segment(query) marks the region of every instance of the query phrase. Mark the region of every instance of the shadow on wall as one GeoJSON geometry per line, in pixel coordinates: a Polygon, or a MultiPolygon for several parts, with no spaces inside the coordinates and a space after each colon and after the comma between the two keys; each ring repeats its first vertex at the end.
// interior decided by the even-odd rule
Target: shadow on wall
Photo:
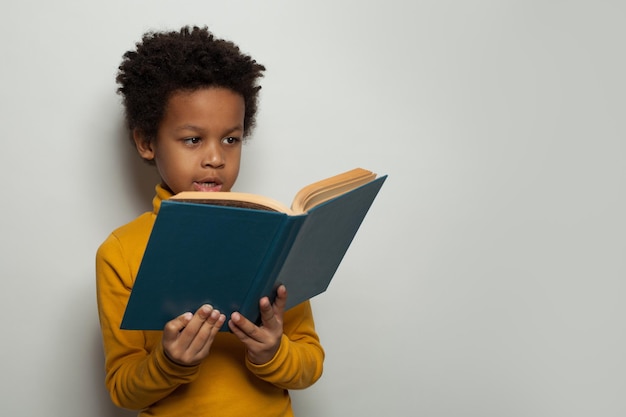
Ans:
{"type": "Polygon", "coordinates": [[[104,382],[105,375],[103,366],[104,362],[104,355],[102,347],[101,336],[98,330],[93,335],[94,347],[93,351],[94,365],[94,369],[97,370],[94,374],[98,388],[98,392],[96,396],[97,400],[97,407],[94,407],[94,417],[134,417],[139,413],[136,411],[132,411],[119,408],[113,404],[106,389],[104,382]]]}
{"type": "MultiPolygon", "coordinates": [[[[120,119],[115,130],[114,157],[116,168],[119,172],[120,183],[115,185],[118,189],[120,198],[126,200],[129,210],[128,216],[130,220],[140,213],[151,210],[155,186],[159,181],[159,177],[155,167],[142,160],[137,153],[130,139],[129,133],[123,120],[120,119]]],[[[95,395],[98,406],[93,408],[96,417],[127,417],[136,416],[138,412],[119,408],[113,404],[106,389],[104,382],[105,375],[104,370],[104,356],[99,325],[93,333],[90,342],[92,347],[91,352],[92,367],[97,389],[95,395]]]]}
{"type": "Polygon", "coordinates": [[[145,161],[139,156],[130,137],[130,134],[124,124],[120,122],[117,147],[120,153],[117,159],[121,161],[120,168],[122,171],[122,178],[129,178],[128,182],[120,185],[127,194],[126,199],[131,202],[133,207],[137,208],[138,214],[152,208],[152,202],[155,192],[155,187],[160,181],[156,168],[145,161]]]}

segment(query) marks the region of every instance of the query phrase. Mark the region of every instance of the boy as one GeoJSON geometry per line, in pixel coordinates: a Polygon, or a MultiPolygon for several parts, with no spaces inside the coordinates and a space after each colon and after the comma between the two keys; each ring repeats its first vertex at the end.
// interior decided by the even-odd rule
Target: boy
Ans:
{"type": "MultiPolygon", "coordinates": [[[[238,175],[243,140],[254,126],[259,87],[257,82],[265,68],[228,41],[217,39],[206,29],[184,27],[178,32],[147,33],[135,50],[125,53],[117,78],[134,144],[140,156],[156,166],[161,178],[153,202],[154,209],[113,232],[98,250],[96,260],[97,298],[105,354],[106,384],[115,405],[141,411],[140,416],[293,416],[288,390],[310,387],[321,375],[324,353],[315,330],[310,304],[306,302],[284,313],[287,290],[280,286],[274,305],[266,297],[260,300],[262,323],[259,327],[237,312],[228,317],[208,305],[174,318],[166,324],[162,332],[120,330],[119,326],[161,201],[181,191],[230,191],[238,175]],[[226,320],[231,332],[217,332],[226,320]]],[[[207,266],[212,261],[207,253],[207,266]]]]}

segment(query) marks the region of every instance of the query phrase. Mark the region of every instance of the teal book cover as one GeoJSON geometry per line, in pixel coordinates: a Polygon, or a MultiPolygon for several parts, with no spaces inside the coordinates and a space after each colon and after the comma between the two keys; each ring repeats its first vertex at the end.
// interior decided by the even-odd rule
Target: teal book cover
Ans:
{"type": "MultiPolygon", "coordinates": [[[[314,207],[304,214],[290,215],[281,212],[177,201],[163,201],[150,236],[120,327],[129,330],[161,330],[168,321],[188,311],[195,312],[202,304],[209,304],[229,317],[232,312],[238,311],[249,319],[258,323],[260,319],[258,303],[263,296],[269,296],[273,300],[276,288],[283,283],[288,291],[287,309],[321,293],[326,290],[386,178],[384,176],[314,207]]],[[[228,330],[226,324],[221,330],[228,330]]]]}

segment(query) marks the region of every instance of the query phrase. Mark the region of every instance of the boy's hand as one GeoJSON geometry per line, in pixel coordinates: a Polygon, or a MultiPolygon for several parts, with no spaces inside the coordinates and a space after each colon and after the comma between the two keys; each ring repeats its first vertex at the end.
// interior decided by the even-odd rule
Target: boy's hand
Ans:
{"type": "Polygon", "coordinates": [[[225,315],[220,313],[208,305],[203,305],[193,315],[189,312],[182,315],[172,320],[165,325],[162,340],[165,353],[169,359],[178,364],[182,365],[191,366],[199,364],[203,359],[207,357],[214,339],[219,330],[225,322],[225,315]]]}
{"type": "Polygon", "coordinates": [[[283,284],[277,290],[277,296],[273,305],[270,302],[268,297],[262,298],[259,303],[261,313],[262,325],[257,326],[237,312],[233,313],[228,324],[231,330],[243,343],[246,347],[250,361],[255,364],[262,364],[271,360],[274,356],[279,348],[283,331],[283,315],[287,298],[287,290],[283,284]]]}

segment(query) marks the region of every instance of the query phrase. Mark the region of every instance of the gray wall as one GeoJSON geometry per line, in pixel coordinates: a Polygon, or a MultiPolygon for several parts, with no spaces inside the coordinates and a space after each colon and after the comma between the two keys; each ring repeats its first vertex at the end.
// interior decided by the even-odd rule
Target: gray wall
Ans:
{"type": "Polygon", "coordinates": [[[102,356],[95,302],[93,258],[96,248],[109,232],[149,207],[155,177],[127,145],[114,78],[121,56],[149,29],[176,29],[185,23],[208,25],[218,36],[232,39],[267,66],[257,131],[246,148],[237,190],[257,192],[288,202],[301,185],[359,165],[390,177],[327,293],[313,299],[317,325],[327,352],[325,376],[312,388],[293,394],[298,416],[626,416],[625,392],[625,208],[625,3],[602,1],[228,1],[121,1],[93,2],[62,0],[8,2],[0,14],[1,57],[0,74],[0,171],[4,187],[0,273],[0,413],[4,416],[128,416],[111,406],[103,385],[102,356]]]}

